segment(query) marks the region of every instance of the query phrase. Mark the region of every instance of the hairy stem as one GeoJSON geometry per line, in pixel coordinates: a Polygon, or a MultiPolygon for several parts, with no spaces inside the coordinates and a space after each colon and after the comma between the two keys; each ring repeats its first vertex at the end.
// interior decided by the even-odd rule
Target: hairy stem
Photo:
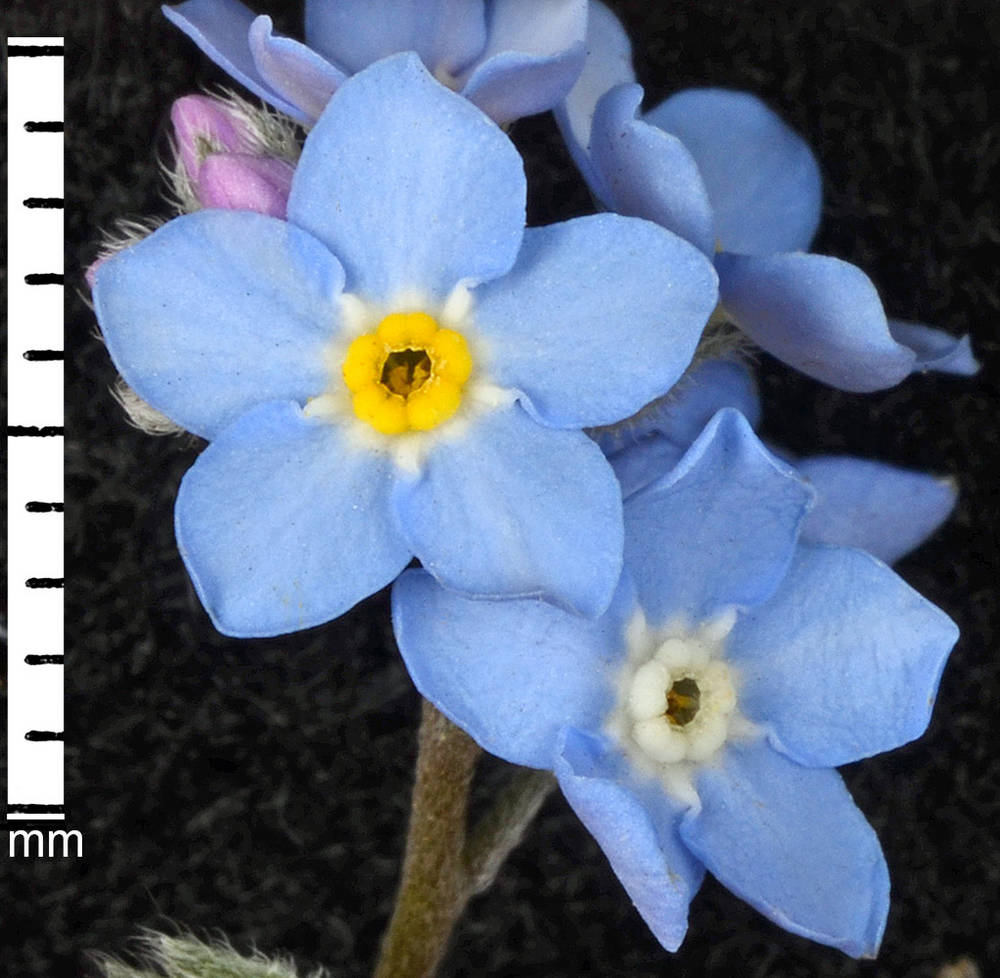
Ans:
{"type": "Polygon", "coordinates": [[[469,897],[464,853],[469,787],[481,749],[468,736],[436,710],[430,703],[424,700],[419,734],[416,774],[401,882],[392,918],[384,937],[373,978],[431,978],[440,962],[452,930],[469,897]]]}
{"type": "Polygon", "coordinates": [[[394,911],[383,941],[373,978],[432,978],[442,958],[452,931],[468,901],[491,885],[504,860],[518,843],[555,783],[551,773],[519,769],[490,809],[467,835],[469,790],[481,748],[425,700],[422,711],[414,791],[401,880],[394,911]]]}
{"type": "Polygon", "coordinates": [[[520,769],[514,775],[491,809],[483,816],[471,833],[466,846],[465,859],[469,896],[475,896],[491,886],[504,861],[520,842],[526,830],[557,782],[550,772],[530,769],[520,769]]]}

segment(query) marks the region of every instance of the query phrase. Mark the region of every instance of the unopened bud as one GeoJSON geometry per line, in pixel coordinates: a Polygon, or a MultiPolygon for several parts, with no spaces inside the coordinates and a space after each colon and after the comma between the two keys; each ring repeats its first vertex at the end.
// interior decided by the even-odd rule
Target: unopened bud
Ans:
{"type": "Polygon", "coordinates": [[[208,156],[201,165],[196,188],[201,203],[204,207],[252,211],[284,219],[294,170],[293,166],[284,160],[241,153],[219,153],[208,156]]]}
{"type": "Polygon", "coordinates": [[[197,183],[201,166],[207,156],[222,152],[243,152],[251,146],[251,140],[244,121],[232,107],[222,100],[203,95],[189,95],[176,100],[171,109],[171,119],[174,129],[178,154],[190,180],[197,183]]]}

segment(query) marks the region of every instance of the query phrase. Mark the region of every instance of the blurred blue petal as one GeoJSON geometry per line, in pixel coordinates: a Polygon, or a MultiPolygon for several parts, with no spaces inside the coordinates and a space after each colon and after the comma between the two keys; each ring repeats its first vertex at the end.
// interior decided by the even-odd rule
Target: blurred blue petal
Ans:
{"type": "Polygon", "coordinates": [[[324,391],[329,378],[322,351],[339,326],[338,299],[344,284],[344,272],[336,258],[313,237],[282,221],[250,212],[207,210],[172,221],[143,240],[100,265],[93,294],[95,308],[109,352],[126,381],[142,398],[189,431],[210,438],[250,407],[267,400],[292,399],[301,402],[324,391]]]}
{"type": "Polygon", "coordinates": [[[641,605],[653,624],[663,624],[681,614],[696,623],[729,606],[754,606],[769,598],[785,576],[794,552],[800,523],[811,502],[811,492],[792,470],[777,461],[757,439],[745,418],[731,408],[719,412],[674,470],[627,500],[625,508],[625,564],[635,581],[641,605]]]}
{"type": "Polygon", "coordinates": [[[710,257],[716,253],[712,206],[697,164],[680,139],[635,117],[644,95],[639,85],[622,85],[611,90],[599,100],[593,120],[590,142],[590,155],[593,166],[600,172],[605,205],[618,213],[645,218],[677,234],[710,257]]]}
{"type": "Polygon", "coordinates": [[[255,19],[249,30],[248,42],[256,68],[268,86],[289,104],[298,106],[311,122],[320,116],[333,93],[346,78],[345,74],[307,46],[290,38],[273,35],[273,25],[270,17],[260,16],[255,19]]]}
{"type": "Polygon", "coordinates": [[[749,93],[711,88],[679,91],[645,116],[645,121],[677,136],[697,162],[715,214],[715,234],[722,250],[757,255],[807,249],[818,225],[821,209],[821,178],[818,166],[809,146],[760,100],[749,93]]]}
{"type": "Polygon", "coordinates": [[[700,363],[690,369],[669,394],[620,425],[596,429],[591,434],[608,456],[622,487],[623,498],[627,498],[662,476],[674,466],[718,411],[726,407],[736,408],[754,428],[760,420],[760,406],[755,379],[746,366],[736,360],[712,359],[700,363]]]}
{"type": "Polygon", "coordinates": [[[455,74],[476,58],[482,50],[486,40],[486,26],[483,0],[381,0],[376,4],[369,0],[305,0],[305,36],[309,45],[351,73],[358,72],[370,64],[392,54],[414,50],[432,71],[442,68],[455,74]]]}
{"type": "Polygon", "coordinates": [[[946,332],[923,324],[890,319],[888,323],[890,332],[895,340],[914,351],[916,359],[913,369],[916,373],[930,370],[964,376],[973,376],[979,371],[980,365],[973,354],[968,336],[956,337],[946,332]]]}
{"type": "Polygon", "coordinates": [[[798,461],[794,466],[816,489],[817,503],[802,526],[802,540],[864,550],[888,564],[893,563],[921,544],[947,519],[956,502],[957,490],[953,480],[900,468],[871,460],[841,456],[816,456],[798,461]]]}
{"type": "Polygon", "coordinates": [[[289,200],[288,219],[312,232],[340,258],[347,272],[347,289],[369,299],[388,303],[418,289],[429,300],[442,300],[461,279],[490,280],[508,271],[518,254],[524,222],[525,179],[520,156],[505,135],[474,107],[436,82],[413,54],[394,56],[351,78],[341,88],[306,141],[289,200]]]}
{"type": "Polygon", "coordinates": [[[753,429],[760,423],[761,407],[755,379],[749,368],[737,360],[714,358],[697,363],[664,399],[644,413],[638,421],[646,431],[655,431],[686,449],[695,441],[715,414],[724,407],[733,408],[744,416],[753,429]]]}
{"type": "Polygon", "coordinates": [[[881,941],[889,906],[889,874],[876,835],[855,805],[836,770],[804,768],[786,759],[762,742],[746,745],[729,744],[720,763],[701,767],[696,781],[702,808],[686,815],[679,832],[692,851],[723,884],[785,930],[837,948],[854,957],[874,957],[881,941]]]}
{"type": "Polygon", "coordinates": [[[651,434],[642,437],[607,457],[620,484],[623,499],[627,499],[661,477],[675,467],[684,455],[686,449],[658,434],[651,434]]]}
{"type": "Polygon", "coordinates": [[[598,100],[611,89],[620,84],[635,82],[635,75],[632,67],[631,44],[627,34],[615,15],[600,0],[592,0],[589,4],[586,40],[586,54],[582,72],[564,101],[554,111],[555,117],[571,155],[594,193],[601,201],[608,201],[608,195],[598,171],[592,164],[589,149],[593,116],[598,100]]]}
{"type": "Polygon", "coordinates": [[[593,428],[590,434],[609,456],[650,435],[660,435],[686,450],[696,439],[713,416],[724,407],[732,407],[740,411],[755,429],[760,420],[760,403],[755,379],[749,368],[738,360],[719,357],[700,361],[691,366],[667,395],[647,405],[635,415],[618,424],[593,428]]]}
{"type": "Polygon", "coordinates": [[[767,602],[741,616],[729,638],[728,651],[741,676],[740,709],[748,719],[763,724],[777,748],[796,761],[809,766],[834,767],[898,747],[920,736],[927,726],[944,663],[958,637],[957,627],[942,611],[923,598],[881,562],[859,551],[824,547],[801,547],[785,581],[767,602]]]}
{"type": "Polygon", "coordinates": [[[229,427],[202,453],[182,481],[176,504],[177,543],[197,592],[217,629],[225,634],[242,638],[268,636],[309,628],[334,618],[396,578],[412,557],[391,515],[388,497],[391,481],[391,464],[385,456],[352,447],[338,427],[304,417],[296,404],[272,401],[252,409],[229,427]]]}
{"type": "Polygon", "coordinates": [[[587,16],[587,0],[493,0],[489,7],[487,41],[483,51],[462,89],[462,94],[500,124],[552,108],[567,95],[579,76],[584,63],[587,16]]]}
{"type": "Polygon", "coordinates": [[[595,426],[621,420],[665,392],[677,381],[690,361],[715,300],[715,275],[710,263],[687,243],[647,222],[604,213],[525,232],[522,250],[510,274],[475,291],[477,304],[473,314],[477,329],[490,340],[491,374],[497,383],[526,392],[529,410],[544,423],[557,427],[595,426]]]}
{"type": "Polygon", "coordinates": [[[308,113],[281,97],[263,78],[251,53],[248,36],[255,17],[252,11],[238,0],[189,0],[175,6],[161,6],[162,12],[173,24],[190,37],[207,56],[237,81],[280,111],[303,123],[311,121],[308,113]]]}
{"type": "Polygon", "coordinates": [[[473,600],[442,588],[424,571],[407,571],[393,586],[393,622],[396,641],[412,678],[420,693],[471,735],[485,749],[513,763],[540,768],[552,767],[559,731],[564,725],[598,727],[613,700],[612,675],[624,652],[624,624],[634,609],[634,595],[629,585],[620,586],[609,612],[594,622],[536,599],[499,601],[473,600]]]}
{"type": "Polygon", "coordinates": [[[608,752],[606,742],[588,733],[566,729],[554,767],[563,792],[571,806],[601,846],[613,870],[655,936],[667,950],[677,950],[687,932],[688,908],[704,877],[704,869],[679,839],[677,829],[682,810],[661,793],[652,805],[627,785],[628,776],[619,760],[608,752]]]}
{"type": "Polygon", "coordinates": [[[722,303],[743,331],[761,347],[807,375],[841,389],[861,393],[891,387],[903,380],[913,368],[914,352],[892,339],[877,291],[864,273],[853,265],[831,257],[798,253],[759,257],[721,253],[716,259],[722,303]]]}
{"type": "Polygon", "coordinates": [[[556,431],[539,426],[516,404],[472,420],[462,438],[438,441],[419,476],[399,482],[396,502],[400,522],[413,551],[425,567],[442,585],[474,595],[494,597],[545,597],[593,618],[608,608],[621,571],[622,531],[620,489],[599,448],[580,431],[556,431]]]}

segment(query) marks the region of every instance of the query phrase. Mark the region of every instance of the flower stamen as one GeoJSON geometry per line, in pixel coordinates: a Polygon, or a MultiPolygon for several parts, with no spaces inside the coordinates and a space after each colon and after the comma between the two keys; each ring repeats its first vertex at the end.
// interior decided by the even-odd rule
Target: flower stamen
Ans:
{"type": "Polygon", "coordinates": [[[390,353],[386,358],[381,372],[380,383],[392,393],[407,397],[422,386],[430,377],[432,366],[430,359],[425,350],[408,348],[390,353]]]}
{"type": "Polygon", "coordinates": [[[684,677],[674,682],[668,691],[666,696],[667,708],[664,714],[671,724],[675,726],[685,726],[694,719],[699,709],[700,699],[700,691],[697,683],[692,677],[684,677]]]}
{"type": "Polygon", "coordinates": [[[629,654],[618,679],[618,699],[608,718],[607,729],[639,768],[676,787],[689,776],[684,771],[711,758],[723,747],[737,718],[735,677],[726,662],[725,641],[736,619],[732,609],[696,626],[680,621],[652,630],[639,615],[630,625],[627,635],[629,654]]]}
{"type": "Polygon", "coordinates": [[[383,434],[392,435],[431,430],[455,414],[461,403],[464,386],[472,371],[472,360],[464,337],[454,330],[440,327],[435,319],[426,312],[395,312],[384,317],[373,332],[362,334],[351,343],[342,365],[343,380],[353,396],[352,403],[355,415],[383,434]]]}

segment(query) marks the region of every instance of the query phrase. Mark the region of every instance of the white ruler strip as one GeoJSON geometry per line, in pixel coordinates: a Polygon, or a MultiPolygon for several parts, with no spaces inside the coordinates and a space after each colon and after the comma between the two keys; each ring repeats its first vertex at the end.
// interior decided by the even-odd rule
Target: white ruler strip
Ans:
{"type": "Polygon", "coordinates": [[[58,37],[7,38],[8,181],[7,214],[8,291],[7,374],[8,389],[7,466],[8,509],[7,820],[64,819],[63,716],[63,493],[63,217],[63,39],[58,37]]]}

